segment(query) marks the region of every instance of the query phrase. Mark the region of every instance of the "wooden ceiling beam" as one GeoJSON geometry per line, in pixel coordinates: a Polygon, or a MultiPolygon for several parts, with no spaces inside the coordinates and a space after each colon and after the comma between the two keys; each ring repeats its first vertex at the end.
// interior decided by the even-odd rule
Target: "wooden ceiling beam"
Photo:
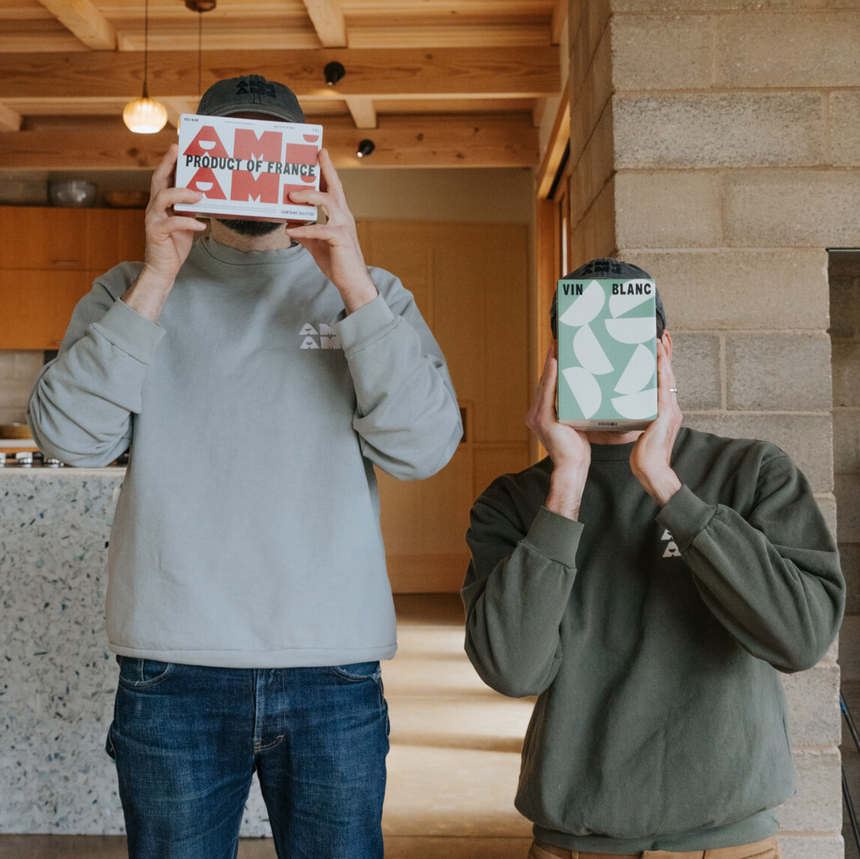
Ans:
{"type": "MultiPolygon", "coordinates": [[[[298,96],[334,97],[341,99],[351,96],[425,98],[457,96],[518,98],[539,97],[559,92],[561,85],[557,56],[546,48],[526,47],[506,49],[470,48],[410,49],[329,49],[285,51],[203,51],[203,89],[218,79],[254,72],[289,85],[298,96]],[[342,62],[348,72],[334,89],[325,87],[323,69],[331,60],[342,62]]],[[[37,53],[0,54],[0,101],[14,97],[30,99],[137,98],[142,84],[142,63],[138,54],[99,52],[65,53],[37,53]]],[[[197,91],[197,55],[190,52],[149,52],[149,88],[153,97],[188,97],[197,91]]]]}
{"type": "Polygon", "coordinates": [[[377,127],[377,113],[372,99],[364,97],[357,97],[353,96],[345,99],[347,105],[356,127],[357,128],[371,129],[377,127]]]}
{"type": "Polygon", "coordinates": [[[18,113],[5,105],[0,104],[0,132],[18,132],[22,125],[22,116],[18,113]]]}
{"type": "Polygon", "coordinates": [[[178,128],[180,117],[182,113],[195,113],[197,106],[197,99],[175,98],[165,98],[160,100],[167,110],[168,114],[168,123],[173,129],[178,128]]]}
{"type": "Polygon", "coordinates": [[[543,159],[538,171],[537,194],[538,199],[546,199],[550,191],[570,140],[570,130],[571,110],[568,85],[566,85],[559,105],[543,159]]]}
{"type": "Polygon", "coordinates": [[[340,0],[303,0],[309,16],[323,46],[328,47],[345,47],[347,43],[346,26],[340,0]]]}
{"type": "Polygon", "coordinates": [[[556,0],[553,10],[551,25],[551,32],[552,44],[556,45],[560,43],[563,29],[569,13],[569,0],[556,0]]]}
{"type": "Polygon", "coordinates": [[[89,0],[38,0],[44,7],[88,48],[103,51],[114,51],[117,46],[117,36],[113,26],[89,0]]]}
{"type": "Polygon", "coordinates": [[[336,145],[343,166],[382,167],[533,167],[539,163],[539,134],[525,115],[526,121],[477,117],[427,117],[386,119],[371,133],[353,130],[333,134],[328,130],[328,145],[336,145]],[[367,159],[358,159],[356,155],[357,144],[362,137],[370,137],[375,144],[375,152],[367,159]]]}
{"type": "Polygon", "coordinates": [[[515,26],[502,22],[483,22],[467,25],[459,15],[454,21],[433,22],[420,25],[413,23],[398,24],[384,23],[351,24],[349,31],[349,44],[351,48],[420,48],[430,46],[451,48],[490,47],[498,49],[534,46],[547,48],[552,43],[549,20],[529,19],[515,26]]]}
{"type": "MultiPolygon", "coordinates": [[[[443,120],[429,117],[410,117],[400,120],[388,120],[370,134],[354,127],[348,118],[324,120],[324,143],[338,167],[512,167],[537,166],[539,156],[538,131],[527,121],[480,117],[443,120]],[[359,141],[370,135],[376,146],[373,156],[362,161],[355,156],[359,141]]],[[[99,129],[64,130],[20,131],[0,135],[0,162],[6,170],[152,170],[170,145],[176,140],[176,130],[168,129],[153,135],[136,135],[117,127],[115,123],[99,129]]]]}

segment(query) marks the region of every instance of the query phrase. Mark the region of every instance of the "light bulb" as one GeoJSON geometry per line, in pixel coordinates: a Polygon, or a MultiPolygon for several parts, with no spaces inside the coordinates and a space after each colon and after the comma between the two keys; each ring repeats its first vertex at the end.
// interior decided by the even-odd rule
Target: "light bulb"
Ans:
{"type": "Polygon", "coordinates": [[[142,97],[129,102],[123,110],[123,120],[125,124],[132,132],[145,134],[156,133],[164,127],[168,118],[167,109],[159,102],[147,97],[142,97]]]}

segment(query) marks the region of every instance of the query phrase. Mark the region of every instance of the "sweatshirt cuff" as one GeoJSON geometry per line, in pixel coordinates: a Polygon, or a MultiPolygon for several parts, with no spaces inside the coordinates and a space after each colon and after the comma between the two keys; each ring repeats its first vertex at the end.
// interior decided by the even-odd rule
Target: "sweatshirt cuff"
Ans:
{"type": "Polygon", "coordinates": [[[545,507],[541,507],[523,542],[535,551],[554,561],[571,568],[575,568],[575,557],[583,529],[582,523],[570,519],[554,512],[545,507]]]}
{"type": "Polygon", "coordinates": [[[165,334],[164,330],[135,311],[119,298],[99,322],[94,323],[93,328],[119,350],[124,352],[144,364],[149,364],[156,348],[165,334]]]}
{"type": "Polygon", "coordinates": [[[344,352],[346,356],[367,347],[396,326],[398,319],[391,311],[381,294],[367,304],[332,325],[339,338],[344,352]]]}
{"type": "Polygon", "coordinates": [[[681,552],[685,551],[700,532],[705,529],[717,510],[716,506],[707,504],[695,495],[685,484],[678,491],[662,509],[656,517],[657,522],[667,529],[681,552]]]}

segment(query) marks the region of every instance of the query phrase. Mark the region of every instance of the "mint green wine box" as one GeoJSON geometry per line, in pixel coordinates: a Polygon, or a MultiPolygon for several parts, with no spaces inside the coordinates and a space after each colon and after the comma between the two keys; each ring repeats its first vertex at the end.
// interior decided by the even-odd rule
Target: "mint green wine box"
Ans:
{"type": "Polygon", "coordinates": [[[584,430],[625,431],[646,428],[657,416],[657,391],[655,285],[653,280],[587,279],[583,280],[561,279],[557,285],[558,319],[558,418],[560,422],[584,430]]]}

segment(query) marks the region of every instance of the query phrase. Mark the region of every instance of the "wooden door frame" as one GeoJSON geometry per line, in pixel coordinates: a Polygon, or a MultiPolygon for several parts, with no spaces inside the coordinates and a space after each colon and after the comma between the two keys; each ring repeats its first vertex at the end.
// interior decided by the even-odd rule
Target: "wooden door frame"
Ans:
{"type": "MultiPolygon", "coordinates": [[[[568,85],[564,89],[545,153],[537,174],[535,232],[536,275],[534,285],[535,293],[532,297],[534,328],[532,340],[534,344],[532,363],[539,377],[551,340],[548,319],[553,294],[558,276],[557,266],[560,250],[558,236],[559,232],[558,211],[552,197],[557,176],[570,142],[570,126],[571,112],[568,85]]],[[[546,453],[532,434],[530,452],[532,461],[536,461],[546,453]]]]}

